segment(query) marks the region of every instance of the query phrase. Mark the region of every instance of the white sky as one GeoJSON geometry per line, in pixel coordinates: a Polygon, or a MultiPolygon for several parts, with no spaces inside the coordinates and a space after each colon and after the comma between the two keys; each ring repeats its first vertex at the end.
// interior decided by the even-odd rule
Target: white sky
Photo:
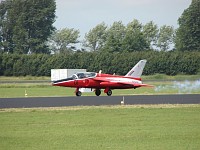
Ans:
{"type": "Polygon", "coordinates": [[[191,0],[56,0],[57,9],[56,10],[56,17],[57,15],[56,21],[54,25],[57,29],[66,28],[64,27],[79,29],[82,37],[91,29],[95,27],[97,24],[104,22],[108,25],[112,25],[113,21],[122,21],[125,25],[130,22],[134,19],[138,19],[138,21],[144,24],[150,21],[152,21],[159,26],[166,25],[174,26],[176,29],[178,26],[177,21],[185,9],[189,7],[191,0]]]}

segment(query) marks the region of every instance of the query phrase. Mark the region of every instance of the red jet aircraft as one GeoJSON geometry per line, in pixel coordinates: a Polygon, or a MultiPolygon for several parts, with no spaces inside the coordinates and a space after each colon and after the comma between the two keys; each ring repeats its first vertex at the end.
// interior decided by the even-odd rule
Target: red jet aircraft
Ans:
{"type": "Polygon", "coordinates": [[[107,93],[108,97],[112,95],[112,89],[126,89],[133,88],[135,89],[140,87],[147,86],[152,87],[151,85],[143,84],[141,80],[141,76],[144,68],[147,61],[145,60],[140,60],[125,76],[121,76],[108,74],[104,74],[100,72],[99,73],[91,72],[83,72],[74,74],[72,77],[60,80],[55,81],[53,82],[53,86],[58,86],[71,87],[76,88],[75,92],[76,96],[81,96],[82,92],[81,94],[80,88],[91,88],[91,90],[94,89],[96,96],[99,96],[101,93],[101,89],[104,89],[104,93],[107,93]]]}

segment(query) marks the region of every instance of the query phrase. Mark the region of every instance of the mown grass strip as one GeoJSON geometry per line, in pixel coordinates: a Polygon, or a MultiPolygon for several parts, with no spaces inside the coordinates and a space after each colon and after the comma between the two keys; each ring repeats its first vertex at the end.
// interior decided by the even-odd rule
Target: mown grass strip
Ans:
{"type": "Polygon", "coordinates": [[[17,109],[13,110],[8,109],[0,112],[0,145],[1,149],[17,150],[26,149],[30,150],[35,149],[51,150],[52,149],[79,149],[86,150],[115,149],[120,150],[127,149],[125,150],[138,149],[163,149],[167,150],[176,149],[180,150],[193,149],[200,149],[200,122],[199,118],[200,114],[200,105],[172,105],[168,107],[167,105],[149,106],[144,105],[135,107],[131,106],[119,106],[109,107],[105,106],[101,107],[71,107],[70,109],[64,108],[17,109]]]}
{"type": "Polygon", "coordinates": [[[80,110],[97,109],[124,109],[141,108],[174,108],[200,108],[200,104],[150,104],[143,105],[137,104],[139,105],[111,105],[93,106],[77,106],[59,107],[45,107],[27,108],[6,108],[0,109],[0,112],[24,112],[41,111],[52,111],[59,110],[60,111],[65,110],[80,110]]]}

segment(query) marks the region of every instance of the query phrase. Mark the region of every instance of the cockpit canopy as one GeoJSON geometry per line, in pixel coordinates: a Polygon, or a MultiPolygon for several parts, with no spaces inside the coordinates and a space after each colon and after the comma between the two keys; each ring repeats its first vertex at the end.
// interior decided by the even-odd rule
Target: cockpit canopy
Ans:
{"type": "Polygon", "coordinates": [[[72,76],[73,79],[78,79],[87,78],[91,78],[96,77],[96,73],[94,72],[82,72],[74,74],[72,76]]]}
{"type": "Polygon", "coordinates": [[[92,78],[96,77],[96,73],[94,72],[82,72],[74,74],[72,76],[68,78],[55,81],[53,81],[54,84],[60,82],[65,82],[66,81],[79,79],[86,78],[92,78]]]}

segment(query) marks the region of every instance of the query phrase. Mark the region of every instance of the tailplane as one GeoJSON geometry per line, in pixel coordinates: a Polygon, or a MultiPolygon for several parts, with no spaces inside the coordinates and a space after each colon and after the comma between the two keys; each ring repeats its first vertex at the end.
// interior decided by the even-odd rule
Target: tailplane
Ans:
{"type": "Polygon", "coordinates": [[[129,77],[140,78],[142,74],[144,68],[146,64],[147,60],[140,60],[126,75],[124,76],[129,77]]]}

